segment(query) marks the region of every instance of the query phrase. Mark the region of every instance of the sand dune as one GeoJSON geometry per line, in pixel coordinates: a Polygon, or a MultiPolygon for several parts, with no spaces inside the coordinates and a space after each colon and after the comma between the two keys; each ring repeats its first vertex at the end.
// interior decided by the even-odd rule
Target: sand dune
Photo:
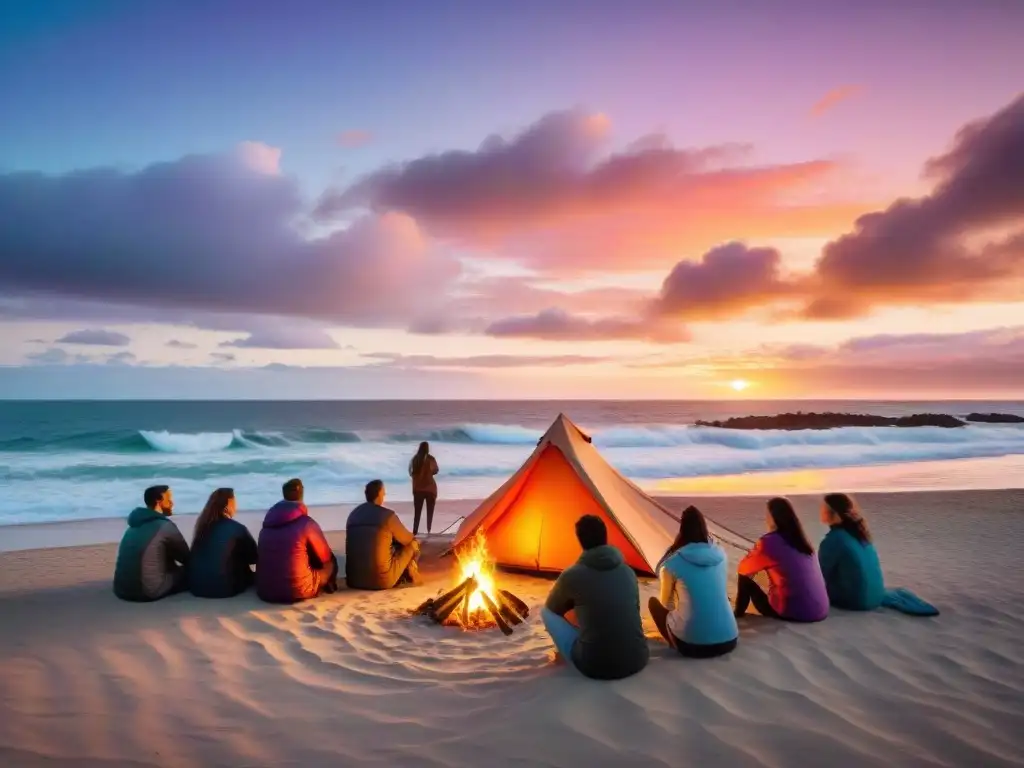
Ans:
{"type": "MultiPolygon", "coordinates": [[[[250,594],[226,601],[204,601],[184,595],[146,606],[118,602],[108,588],[115,548],[109,544],[0,554],[0,764],[6,766],[383,765],[455,767],[484,765],[975,766],[1024,765],[1024,652],[1019,553],[1024,537],[1024,492],[864,496],[891,584],[911,587],[944,609],[938,620],[918,620],[884,611],[866,615],[838,613],[816,626],[788,625],[752,617],[743,621],[741,645],[730,657],[702,662],[676,658],[654,638],[652,663],[641,675],[611,684],[585,680],[556,659],[536,614],[550,585],[547,580],[502,574],[501,581],[531,604],[532,616],[508,639],[495,630],[465,633],[409,615],[410,608],[453,582],[448,560],[432,563],[426,585],[382,594],[348,591],[292,607],[267,606],[250,594]]],[[[749,499],[701,499],[701,506],[725,524],[754,535],[761,525],[760,503],[749,499]]],[[[814,501],[798,504],[810,522],[814,501]]],[[[330,534],[333,546],[340,549],[344,535],[330,534]]]]}

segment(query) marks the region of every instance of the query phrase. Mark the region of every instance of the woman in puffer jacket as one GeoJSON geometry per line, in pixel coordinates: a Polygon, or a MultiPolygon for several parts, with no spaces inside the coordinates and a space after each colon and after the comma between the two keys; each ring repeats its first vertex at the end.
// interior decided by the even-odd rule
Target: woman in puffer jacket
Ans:
{"type": "Polygon", "coordinates": [[[678,535],[664,556],[660,570],[660,599],[651,597],[649,609],[657,627],[668,643],[683,655],[696,658],[708,658],[723,655],[736,649],[739,629],[727,594],[728,565],[725,551],[710,539],[705,518],[695,506],[689,506],[682,513],[678,535]]]}
{"type": "Polygon", "coordinates": [[[257,545],[252,535],[244,525],[233,519],[236,511],[236,498],[232,488],[221,488],[214,491],[196,522],[193,535],[192,554],[189,563],[189,588],[194,596],[209,598],[224,598],[234,596],[246,590],[255,581],[251,566],[257,562],[257,545]]]}

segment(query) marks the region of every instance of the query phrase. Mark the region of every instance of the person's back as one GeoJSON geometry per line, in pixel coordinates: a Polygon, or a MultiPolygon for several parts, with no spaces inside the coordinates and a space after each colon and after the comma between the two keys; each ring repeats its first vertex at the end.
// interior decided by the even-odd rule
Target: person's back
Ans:
{"type": "Polygon", "coordinates": [[[794,621],[812,622],[824,619],[828,614],[828,597],[818,560],[813,554],[805,554],[796,550],[777,532],[770,532],[760,538],[753,549],[740,563],[739,573],[744,576],[751,576],[763,570],[767,572],[770,583],[769,601],[772,607],[781,617],[794,621]]]}
{"type": "Polygon", "coordinates": [[[154,506],[139,507],[132,511],[127,518],[128,527],[119,544],[113,581],[113,591],[120,599],[138,602],[153,601],[185,589],[187,585],[185,567],[189,559],[189,548],[178,528],[168,517],[171,512],[170,490],[163,485],[146,490],[146,502],[154,506]]]}
{"type": "Polygon", "coordinates": [[[223,518],[214,522],[200,541],[194,542],[189,565],[189,589],[195,596],[209,598],[221,598],[230,597],[242,592],[252,584],[254,578],[249,566],[257,562],[257,544],[246,527],[235,519],[223,518]]]}
{"type": "Polygon", "coordinates": [[[649,658],[649,649],[642,625],[637,578],[619,550],[607,544],[586,549],[577,562],[561,574],[546,603],[546,609],[557,616],[563,616],[570,610],[575,612],[578,624],[578,637],[571,647],[572,662],[585,676],[597,679],[619,679],[637,673],[646,666],[649,658]]]}
{"type": "MultiPolygon", "coordinates": [[[[728,572],[727,558],[723,549],[714,543],[697,543],[686,544],[664,562],[663,567],[671,573],[686,592],[689,605],[689,611],[683,623],[679,621],[683,614],[677,610],[668,615],[668,627],[677,638],[690,645],[713,646],[734,641],[738,636],[738,627],[727,592],[728,572]]],[[[682,602],[677,594],[676,607],[682,602]]]]}
{"type": "Polygon", "coordinates": [[[263,601],[275,603],[291,603],[315,597],[327,586],[330,579],[329,568],[336,562],[320,526],[310,517],[304,502],[293,500],[283,500],[274,505],[267,513],[258,540],[258,564],[256,576],[257,594],[263,601]]]}
{"type": "Polygon", "coordinates": [[[873,610],[881,606],[885,593],[884,579],[877,551],[871,542],[860,542],[848,531],[838,525],[832,527],[820,545],[818,556],[830,603],[834,606],[848,610],[873,610]]]}
{"type": "Polygon", "coordinates": [[[372,590],[389,589],[395,586],[412,561],[416,550],[412,533],[406,529],[394,511],[382,505],[384,498],[384,487],[380,481],[372,481],[366,488],[367,501],[354,509],[349,515],[346,525],[346,582],[350,588],[372,590]]]}

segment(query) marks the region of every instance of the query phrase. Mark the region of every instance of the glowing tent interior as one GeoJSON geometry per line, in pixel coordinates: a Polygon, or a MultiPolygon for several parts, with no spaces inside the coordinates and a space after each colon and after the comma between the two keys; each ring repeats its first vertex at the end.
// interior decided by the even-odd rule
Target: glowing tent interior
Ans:
{"type": "MultiPolygon", "coordinates": [[[[606,521],[610,543],[621,550],[630,566],[642,574],[654,575],[659,561],[679,529],[678,517],[616,471],[600,454],[587,436],[566,416],[560,413],[521,468],[464,520],[453,543],[453,551],[469,544],[478,533],[486,535],[487,547],[496,565],[534,571],[560,572],[577,560],[581,552],[573,530],[576,520],[584,514],[594,514],[606,521]]],[[[708,520],[710,533],[725,547],[732,560],[752,545],[748,540],[708,520]]]]}

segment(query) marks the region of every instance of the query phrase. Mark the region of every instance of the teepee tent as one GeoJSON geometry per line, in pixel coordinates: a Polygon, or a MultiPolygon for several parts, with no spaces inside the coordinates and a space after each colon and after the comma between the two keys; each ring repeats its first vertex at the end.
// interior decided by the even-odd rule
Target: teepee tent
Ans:
{"type": "MultiPolygon", "coordinates": [[[[655,574],[658,563],[678,531],[679,517],[666,509],[609,465],[586,436],[564,413],[559,415],[521,468],[464,520],[452,546],[454,551],[481,531],[486,537],[488,550],[498,565],[537,571],[561,571],[577,560],[581,550],[575,535],[575,522],[584,514],[601,516],[608,529],[609,543],[620,549],[629,565],[642,574],[655,574]]],[[[722,544],[739,552],[751,546],[744,538],[708,521],[711,534],[722,544]]]]}

